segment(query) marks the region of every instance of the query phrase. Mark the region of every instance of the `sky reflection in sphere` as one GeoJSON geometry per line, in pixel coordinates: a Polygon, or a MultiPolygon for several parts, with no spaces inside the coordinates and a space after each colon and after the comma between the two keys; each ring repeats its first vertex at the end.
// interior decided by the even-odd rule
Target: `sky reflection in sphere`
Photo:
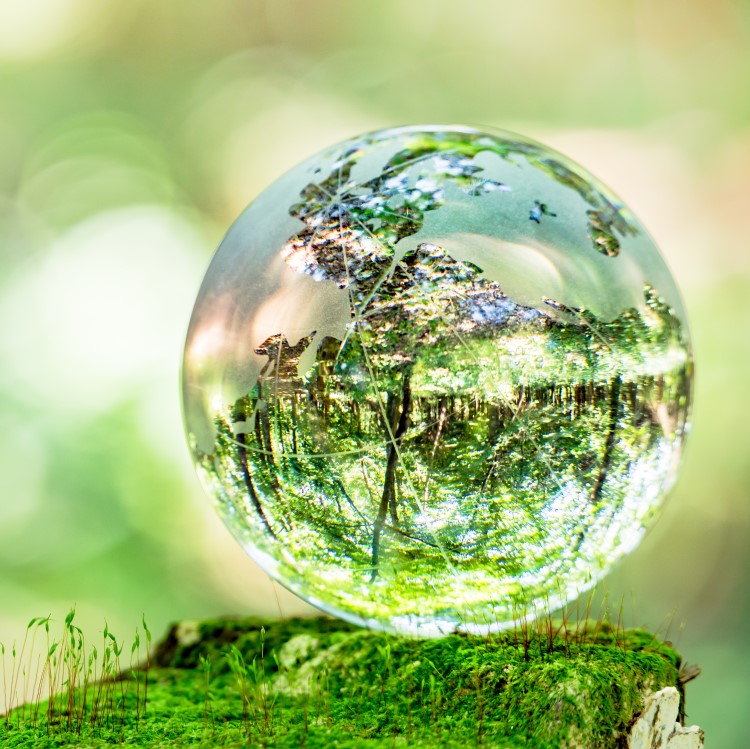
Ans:
{"type": "Polygon", "coordinates": [[[649,236],[614,195],[578,166],[545,147],[516,135],[457,127],[409,127],[363,135],[322,152],[290,171],[260,195],[230,229],[207,271],[190,323],[183,367],[183,394],[188,437],[196,466],[223,519],[250,555],[275,579],[323,610],[369,626],[428,635],[455,630],[484,631],[508,625],[520,608],[534,608],[573,598],[601,578],[618,558],[636,546],[673,479],[687,425],[693,367],[684,312],[674,281],[649,236]]]}

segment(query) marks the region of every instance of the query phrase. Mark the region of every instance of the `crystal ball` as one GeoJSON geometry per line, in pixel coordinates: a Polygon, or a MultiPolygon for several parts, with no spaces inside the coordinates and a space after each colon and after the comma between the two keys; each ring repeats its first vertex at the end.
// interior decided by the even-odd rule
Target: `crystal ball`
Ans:
{"type": "Polygon", "coordinates": [[[672,277],[646,230],[614,194],[573,161],[524,136],[461,126],[422,126],[390,129],[362,135],[320,152],[286,173],[257,197],[227,232],[205,275],[190,322],[183,362],[183,398],[187,436],[197,470],[222,519],[250,556],[275,580],[327,613],[370,627],[420,635],[503,629],[519,615],[567,602],[595,584],[622,555],[636,547],[674,478],[687,429],[693,367],[684,308],[672,277]]]}

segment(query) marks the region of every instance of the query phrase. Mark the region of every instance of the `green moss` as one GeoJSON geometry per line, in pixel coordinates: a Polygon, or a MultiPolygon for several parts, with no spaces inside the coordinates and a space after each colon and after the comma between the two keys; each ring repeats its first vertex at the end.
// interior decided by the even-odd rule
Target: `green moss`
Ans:
{"type": "MultiPolygon", "coordinates": [[[[0,723],[0,744],[5,747],[97,747],[119,742],[136,747],[228,746],[275,747],[407,747],[466,746],[610,749],[625,745],[625,735],[646,694],[678,682],[679,654],[644,630],[618,631],[603,623],[571,630],[547,622],[484,638],[456,635],[434,640],[416,640],[354,628],[334,620],[322,618],[265,622],[255,619],[220,619],[176,626],[157,647],[150,670],[147,713],[136,729],[136,689],[127,690],[124,713],[113,709],[113,726],[83,727],[80,737],[67,730],[67,715],[58,713],[48,726],[45,710],[34,728],[12,713],[7,723],[0,723]]],[[[137,680],[142,698],[145,673],[141,670],[122,679],[137,680]]]]}

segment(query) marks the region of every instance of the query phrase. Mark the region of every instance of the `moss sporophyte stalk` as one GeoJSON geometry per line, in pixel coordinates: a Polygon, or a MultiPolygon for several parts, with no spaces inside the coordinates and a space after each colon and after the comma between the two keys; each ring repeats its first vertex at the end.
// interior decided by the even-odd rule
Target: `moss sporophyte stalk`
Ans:
{"type": "Polygon", "coordinates": [[[194,309],[185,347],[183,390],[188,439],[199,474],[224,521],[250,555],[272,576],[317,607],[362,625],[425,635],[465,631],[479,633],[509,625],[517,609],[570,600],[596,583],[622,555],[635,548],[673,481],[688,425],[693,366],[684,310],[670,273],[643,227],[609,189],[569,159],[521,136],[462,127],[409,127],[377,132],[344,142],[300,164],[264,191],[231,228],[208,269],[194,309]]]}
{"type": "Polygon", "coordinates": [[[36,620],[29,628],[30,639],[6,662],[5,715],[0,721],[1,747],[94,747],[115,744],[137,747],[363,747],[466,747],[609,749],[628,746],[628,736],[647,695],[672,686],[680,692],[684,708],[684,682],[693,675],[673,647],[642,630],[627,630],[605,619],[575,623],[543,617],[536,620],[520,619],[508,631],[484,636],[461,634],[424,640],[361,629],[328,618],[263,621],[255,619],[220,619],[176,624],[151,652],[139,631],[133,640],[132,661],[123,654],[123,645],[106,627],[104,637],[88,638],[70,621],[64,625],[60,639],[49,640],[49,620],[36,620]],[[40,696],[20,705],[21,697],[50,688],[55,696],[48,701],[40,696]]]}

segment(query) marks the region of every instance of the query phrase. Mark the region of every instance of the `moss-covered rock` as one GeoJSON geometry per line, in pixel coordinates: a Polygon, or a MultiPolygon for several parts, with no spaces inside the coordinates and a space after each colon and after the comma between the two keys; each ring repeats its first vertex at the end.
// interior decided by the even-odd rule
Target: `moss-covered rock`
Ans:
{"type": "Polygon", "coordinates": [[[463,747],[467,746],[609,749],[627,746],[627,734],[649,694],[668,686],[680,688],[680,656],[673,648],[641,630],[622,631],[601,623],[571,629],[546,623],[517,627],[515,631],[484,637],[454,635],[432,640],[417,640],[360,629],[326,618],[263,622],[256,619],[220,619],[176,624],[154,651],[148,675],[148,705],[144,716],[142,705],[146,669],[120,677],[139,687],[112,691],[126,696],[113,704],[111,721],[82,721],[80,735],[68,729],[64,710],[50,721],[40,717],[35,728],[15,715],[0,725],[0,744],[5,747],[38,746],[101,746],[121,740],[129,746],[168,747],[201,746],[302,747],[463,747]]]}

